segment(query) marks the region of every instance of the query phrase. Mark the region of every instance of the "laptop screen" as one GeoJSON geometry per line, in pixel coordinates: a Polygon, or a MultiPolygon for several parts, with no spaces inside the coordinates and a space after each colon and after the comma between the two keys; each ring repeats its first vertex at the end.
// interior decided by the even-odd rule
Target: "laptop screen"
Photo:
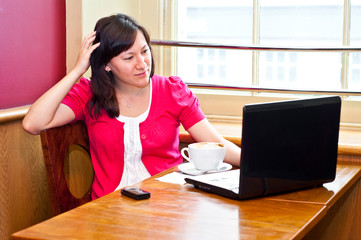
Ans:
{"type": "Polygon", "coordinates": [[[243,197],[248,197],[279,192],[317,185],[335,180],[336,169],[341,101],[339,96],[327,97],[248,105],[243,108],[242,143],[241,162],[240,193],[243,197]]]}

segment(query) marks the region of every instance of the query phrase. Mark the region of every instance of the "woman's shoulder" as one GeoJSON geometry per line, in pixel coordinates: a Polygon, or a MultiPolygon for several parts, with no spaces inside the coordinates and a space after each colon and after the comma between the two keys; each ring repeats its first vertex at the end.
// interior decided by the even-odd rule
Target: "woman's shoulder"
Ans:
{"type": "Polygon", "coordinates": [[[82,77],[73,87],[71,91],[76,93],[90,96],[91,94],[91,84],[90,80],[84,77],[82,77]]]}
{"type": "Polygon", "coordinates": [[[87,112],[89,99],[91,98],[90,82],[91,81],[86,78],[83,77],[75,84],[74,85],[63,100],[62,103],[70,107],[76,115],[77,120],[78,119],[82,119],[84,113],[87,112]]]}
{"type": "Polygon", "coordinates": [[[194,95],[188,87],[183,81],[180,77],[176,76],[163,77],[163,76],[154,75],[152,79],[152,83],[156,92],[161,95],[161,98],[168,98],[172,99],[177,102],[180,102],[190,97],[193,97],[194,95]]]}
{"type": "Polygon", "coordinates": [[[77,84],[82,86],[86,88],[90,88],[91,82],[90,84],[90,80],[85,77],[82,77],[77,84]]]}
{"type": "Polygon", "coordinates": [[[77,103],[81,102],[86,103],[88,102],[92,95],[91,88],[90,80],[84,77],[82,77],[72,88],[68,93],[66,97],[64,98],[63,102],[67,102],[71,101],[77,103]]]}
{"type": "Polygon", "coordinates": [[[157,75],[153,75],[152,79],[152,83],[158,86],[158,87],[169,88],[184,88],[188,87],[186,85],[180,77],[176,76],[172,76],[166,77],[157,75]]]}

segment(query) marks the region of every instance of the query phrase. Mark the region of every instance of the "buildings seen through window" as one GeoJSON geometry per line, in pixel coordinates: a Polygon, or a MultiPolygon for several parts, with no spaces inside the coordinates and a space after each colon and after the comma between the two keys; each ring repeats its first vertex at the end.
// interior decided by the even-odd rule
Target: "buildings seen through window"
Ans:
{"type": "MultiPolygon", "coordinates": [[[[344,24],[344,1],[308,1],[261,0],[257,18],[259,30],[255,29],[253,19],[253,0],[243,1],[234,0],[220,1],[195,1],[183,0],[178,2],[178,25],[177,40],[182,41],[236,45],[250,45],[256,42],[261,45],[270,46],[317,47],[338,47],[345,46],[343,35],[347,34],[350,40],[349,46],[361,46],[361,30],[361,1],[351,0],[350,24],[344,24]],[[343,29],[348,26],[352,26],[347,30],[343,29]]],[[[340,90],[345,87],[353,91],[361,91],[361,57],[359,51],[346,54],[348,65],[342,64],[343,54],[339,52],[306,52],[260,51],[255,61],[252,51],[204,48],[177,48],[178,74],[190,83],[197,83],[223,85],[240,87],[256,85],[260,87],[323,90],[340,90]],[[342,79],[342,71],[344,67],[347,72],[347,79],[342,79]],[[252,69],[258,69],[256,81],[252,69]]]]}

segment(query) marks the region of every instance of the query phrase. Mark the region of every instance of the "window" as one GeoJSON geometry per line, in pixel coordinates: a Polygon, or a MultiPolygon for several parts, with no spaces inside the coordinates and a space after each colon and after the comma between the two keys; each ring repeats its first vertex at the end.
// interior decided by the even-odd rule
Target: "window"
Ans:
{"type": "Polygon", "coordinates": [[[204,43],[212,46],[221,45],[286,47],[297,48],[353,47],[358,49],[352,52],[332,51],[283,51],[261,50],[257,51],[207,47],[172,47],[172,53],[163,58],[171,59],[173,67],[170,74],[178,75],[191,86],[195,86],[193,90],[201,100],[202,107],[206,115],[239,118],[243,104],[306,97],[317,94],[342,94],[343,100],[342,121],[352,127],[358,125],[361,129],[361,52],[361,0],[344,1],[340,0],[246,0],[196,0],[173,0],[172,20],[167,21],[173,24],[171,37],[166,39],[182,42],[204,43]],[[199,87],[199,85],[213,85],[217,87],[209,88],[199,87]],[[224,86],[242,88],[242,90],[231,88],[224,88],[224,86]]]}
{"type": "MultiPolygon", "coordinates": [[[[260,0],[260,45],[281,46],[342,46],[343,8],[343,1],[332,2],[332,1],[306,1],[260,0]]],[[[313,90],[341,90],[341,53],[324,53],[314,52],[310,53],[298,52],[281,52],[273,53],[278,56],[272,61],[275,74],[271,82],[262,74],[265,67],[269,66],[269,62],[265,61],[263,55],[268,54],[261,51],[259,65],[259,85],[264,87],[289,88],[313,90]]]]}
{"type": "MultiPolygon", "coordinates": [[[[350,29],[350,45],[353,46],[361,46],[361,33],[360,28],[361,30],[361,1],[359,0],[357,1],[353,0],[351,3],[351,9],[350,14],[351,18],[350,29]]],[[[361,89],[361,78],[360,74],[361,70],[361,53],[359,52],[353,52],[355,53],[350,53],[350,57],[349,62],[350,60],[348,77],[349,75],[348,87],[351,89],[361,89]]]]}
{"type": "MultiPolygon", "coordinates": [[[[241,45],[258,43],[267,46],[343,46],[343,39],[344,1],[313,1],[295,0],[291,1],[283,0],[259,0],[259,11],[254,11],[254,1],[250,0],[246,1],[206,1],[202,0],[198,1],[183,0],[178,2],[177,41],[184,41],[241,45]],[[254,29],[253,12],[260,13],[255,16],[259,29],[254,29]]],[[[261,51],[256,62],[252,60],[252,53],[247,51],[216,49],[202,50],[202,58],[191,57],[201,50],[189,48],[187,49],[178,49],[178,74],[183,76],[190,83],[194,83],[233,86],[254,86],[270,88],[292,88],[310,90],[341,90],[344,86],[342,76],[342,52],[273,52],[261,51]],[[252,63],[258,70],[258,75],[252,75],[252,63]],[[220,75],[219,68],[222,63],[224,73],[220,75]],[[204,71],[202,65],[209,70],[204,71]]],[[[351,79],[357,79],[357,71],[351,66],[351,79]]],[[[359,18],[358,10],[360,6],[354,5],[354,14],[359,18]]]]}
{"type": "MultiPolygon", "coordinates": [[[[202,0],[198,1],[182,0],[178,1],[177,38],[178,41],[186,41],[207,43],[230,44],[252,44],[252,1],[248,0],[244,1],[226,1],[202,0]]],[[[226,86],[237,86],[252,85],[252,52],[248,51],[228,50],[224,49],[188,48],[179,48],[177,51],[177,74],[183,77],[189,83],[208,84],[226,86]],[[203,57],[199,57],[201,51],[203,57]]]]}

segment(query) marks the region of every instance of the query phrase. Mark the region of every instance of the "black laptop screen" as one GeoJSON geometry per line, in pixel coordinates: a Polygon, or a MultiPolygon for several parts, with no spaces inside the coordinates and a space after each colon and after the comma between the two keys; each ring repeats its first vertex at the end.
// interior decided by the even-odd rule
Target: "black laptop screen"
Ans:
{"type": "Polygon", "coordinates": [[[322,98],[318,98],[249,105],[245,106],[243,112],[242,145],[241,170],[243,177],[273,179],[290,179],[299,181],[320,180],[323,182],[331,181],[335,178],[340,116],[341,99],[338,97],[326,97],[322,98]]]}

